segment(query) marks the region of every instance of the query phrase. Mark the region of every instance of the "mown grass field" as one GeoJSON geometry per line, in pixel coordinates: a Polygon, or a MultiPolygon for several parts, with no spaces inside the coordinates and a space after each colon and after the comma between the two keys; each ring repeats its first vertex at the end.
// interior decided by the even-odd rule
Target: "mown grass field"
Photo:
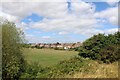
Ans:
{"type": "Polygon", "coordinates": [[[77,51],[72,51],[60,50],[46,49],[24,49],[24,55],[25,59],[29,62],[28,63],[38,62],[41,66],[49,66],[55,64],[56,64],[61,61],[63,60],[70,59],[70,58],[75,56],[79,54],[78,53],[77,51]]]}

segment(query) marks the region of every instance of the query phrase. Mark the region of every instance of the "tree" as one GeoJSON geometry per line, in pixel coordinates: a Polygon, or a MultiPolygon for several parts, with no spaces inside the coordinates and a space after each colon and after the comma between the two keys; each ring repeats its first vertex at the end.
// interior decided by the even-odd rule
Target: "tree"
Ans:
{"type": "Polygon", "coordinates": [[[120,32],[117,32],[113,34],[108,34],[108,36],[107,36],[103,34],[94,35],[94,36],[88,39],[84,42],[83,41],[83,46],[79,48],[79,55],[84,57],[88,57],[94,60],[96,59],[101,60],[106,63],[112,62],[117,60],[120,59],[118,55],[120,54],[118,54],[120,51],[119,52],[120,48],[119,46],[120,44],[120,32]]]}
{"type": "Polygon", "coordinates": [[[1,24],[2,30],[2,77],[5,78],[19,78],[20,75],[23,70],[24,72],[24,66],[25,62],[23,57],[22,54],[22,45],[20,45],[24,43],[24,36],[23,38],[24,33],[20,30],[16,28],[16,25],[12,22],[10,22],[6,20],[7,21],[5,21],[1,24]]]}
{"type": "MultiPolygon", "coordinates": [[[[0,79],[2,79],[2,26],[0,23],[0,79]]],[[[1,23],[1,20],[0,22],[1,23]]]]}
{"type": "Polygon", "coordinates": [[[59,42],[56,43],[59,44],[59,42]]]}

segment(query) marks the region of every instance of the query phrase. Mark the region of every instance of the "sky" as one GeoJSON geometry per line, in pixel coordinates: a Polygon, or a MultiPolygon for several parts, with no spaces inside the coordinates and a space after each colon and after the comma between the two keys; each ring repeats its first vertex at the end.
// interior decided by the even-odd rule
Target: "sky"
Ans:
{"type": "Polygon", "coordinates": [[[76,42],[82,42],[94,35],[99,33],[112,34],[118,31],[118,3],[116,2],[86,2],[82,1],[76,2],[69,1],[66,1],[62,2],[2,2],[2,6],[0,9],[0,17],[2,17],[5,19],[7,19],[12,22],[15,22],[17,28],[21,29],[24,31],[26,40],[30,43],[52,43],[59,42],[63,43],[76,42]]]}

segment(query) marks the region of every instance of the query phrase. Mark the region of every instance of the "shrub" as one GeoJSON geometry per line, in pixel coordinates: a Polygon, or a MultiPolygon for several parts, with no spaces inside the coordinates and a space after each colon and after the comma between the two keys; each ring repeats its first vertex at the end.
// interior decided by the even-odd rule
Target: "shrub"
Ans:
{"type": "Polygon", "coordinates": [[[37,64],[39,63],[34,63],[30,64],[26,64],[26,68],[24,72],[21,74],[20,78],[36,78],[37,74],[37,73],[42,72],[43,68],[39,65],[37,64]]]}
{"type": "Polygon", "coordinates": [[[92,67],[88,65],[88,63],[93,62],[93,61],[89,59],[89,60],[83,58],[79,56],[76,57],[75,55],[75,57],[68,60],[64,60],[57,64],[52,66],[46,67],[41,70],[41,72],[38,72],[36,79],[37,78],[55,78],[60,76],[61,77],[65,77],[67,75],[71,75],[75,73],[75,72],[79,72],[83,71],[84,72],[89,71],[90,67],[91,69],[92,67]]]}
{"type": "Polygon", "coordinates": [[[56,46],[55,50],[59,50],[58,46],[57,48],[56,46]]]}
{"type": "Polygon", "coordinates": [[[35,46],[31,46],[31,48],[35,48],[35,46]]]}
{"type": "Polygon", "coordinates": [[[24,67],[25,63],[24,59],[22,55],[22,45],[20,44],[24,43],[23,32],[21,30],[17,29],[14,23],[8,21],[4,21],[2,24],[2,77],[5,78],[19,78],[19,75],[20,77],[22,71],[24,71],[24,67]]]}
{"type": "Polygon", "coordinates": [[[83,47],[80,48],[80,52],[79,55],[85,57],[89,57],[93,59],[97,59],[100,53],[100,48],[107,44],[105,40],[105,38],[104,34],[97,34],[99,35],[94,35],[94,36],[88,39],[84,42],[83,43],[83,47]]]}
{"type": "Polygon", "coordinates": [[[40,49],[42,49],[42,47],[41,47],[37,45],[36,44],[35,48],[40,49]]]}
{"type": "Polygon", "coordinates": [[[25,43],[21,45],[25,48],[30,48],[30,45],[25,43]]]}
{"type": "Polygon", "coordinates": [[[106,46],[102,48],[101,47],[101,52],[99,56],[99,60],[103,61],[105,63],[110,63],[111,61],[111,63],[119,59],[119,54],[118,56],[119,52],[118,53],[119,50],[118,45],[114,44],[110,44],[106,46]]]}
{"type": "Polygon", "coordinates": [[[120,57],[116,57],[118,56],[119,45],[118,47],[120,40],[120,32],[117,32],[113,34],[108,34],[110,35],[106,36],[103,34],[94,35],[94,36],[88,39],[84,42],[83,41],[83,46],[79,48],[79,55],[84,57],[88,57],[94,60],[96,59],[101,60],[106,63],[106,62],[109,63],[107,62],[112,62],[118,59],[120,57]]]}

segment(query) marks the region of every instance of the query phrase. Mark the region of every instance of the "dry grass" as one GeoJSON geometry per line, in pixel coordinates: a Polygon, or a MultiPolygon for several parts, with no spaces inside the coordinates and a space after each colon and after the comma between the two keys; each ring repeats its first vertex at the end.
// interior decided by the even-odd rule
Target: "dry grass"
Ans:
{"type": "Polygon", "coordinates": [[[118,78],[118,62],[115,62],[111,64],[100,64],[96,62],[94,63],[89,63],[88,65],[92,67],[92,70],[91,68],[89,72],[83,72],[75,73],[75,74],[71,76],[72,75],[68,75],[67,77],[72,78],[118,78]]]}

